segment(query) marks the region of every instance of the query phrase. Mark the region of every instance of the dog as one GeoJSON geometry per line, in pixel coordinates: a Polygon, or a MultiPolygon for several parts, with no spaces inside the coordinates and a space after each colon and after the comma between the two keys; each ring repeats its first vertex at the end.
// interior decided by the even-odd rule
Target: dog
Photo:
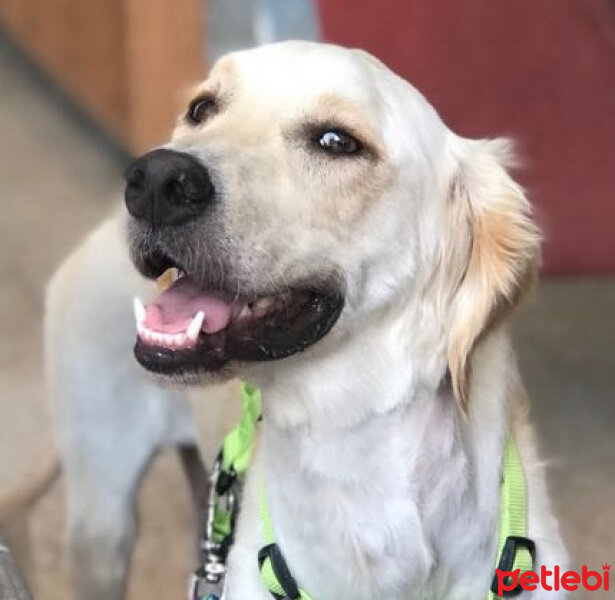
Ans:
{"type": "MultiPolygon", "coordinates": [[[[228,600],[271,598],[260,578],[257,556],[264,542],[258,498],[265,489],[276,538],[295,580],[316,600],[385,598],[476,599],[488,593],[496,564],[500,482],[504,445],[510,433],[518,447],[528,488],[529,537],[535,542],[537,565],[566,565],[567,557],[547,495],[544,473],[527,415],[527,401],[506,330],[511,312],[535,280],[539,262],[540,235],[523,190],[508,174],[513,155],[507,140],[469,140],[453,133],[419,92],[366,52],[307,42],[286,42],[232,54],[218,61],[207,80],[196,89],[168,144],[137,159],[126,172],[127,231],[132,262],[145,277],[155,279],[172,268],[179,274],[170,287],[148,304],[135,301],[138,332],[134,354],[141,366],[169,384],[204,384],[240,377],[260,387],[264,403],[260,439],[247,480],[235,543],[230,553],[224,597],[228,600]]],[[[563,597],[564,592],[537,589],[531,597],[563,597]]]]}

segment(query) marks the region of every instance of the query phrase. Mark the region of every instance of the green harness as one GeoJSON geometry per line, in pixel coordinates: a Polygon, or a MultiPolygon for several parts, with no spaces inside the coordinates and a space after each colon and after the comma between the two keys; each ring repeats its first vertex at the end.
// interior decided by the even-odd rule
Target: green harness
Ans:
{"type": "MultiPolygon", "coordinates": [[[[202,542],[202,548],[205,556],[203,565],[195,573],[190,600],[219,600],[225,571],[226,556],[232,543],[238,506],[236,486],[244,476],[249,466],[257,422],[261,416],[261,393],[256,387],[243,383],[241,389],[242,416],[239,424],[225,436],[223,444],[212,478],[212,493],[210,497],[208,526],[202,542]]],[[[508,436],[503,458],[500,498],[498,561],[496,568],[506,572],[518,569],[522,573],[533,569],[535,554],[534,542],[526,537],[528,526],[526,482],[517,447],[512,436],[508,436]]],[[[290,570],[276,541],[274,529],[271,521],[264,484],[261,479],[260,490],[260,516],[264,544],[258,554],[258,561],[262,583],[276,600],[314,600],[307,592],[299,587],[290,570]]],[[[491,588],[487,594],[487,600],[496,600],[497,580],[495,574],[491,588]]],[[[521,588],[505,593],[509,596],[520,594],[521,588]]]]}

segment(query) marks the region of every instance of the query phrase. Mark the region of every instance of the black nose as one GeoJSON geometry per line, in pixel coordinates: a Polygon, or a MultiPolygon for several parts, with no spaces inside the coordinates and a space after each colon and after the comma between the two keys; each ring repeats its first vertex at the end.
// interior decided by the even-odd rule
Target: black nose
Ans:
{"type": "Polygon", "coordinates": [[[206,168],[195,158],[188,154],[165,149],[157,149],[146,154],[135,160],[126,171],[125,203],[129,212],[135,218],[147,221],[153,226],[170,225],[178,225],[195,218],[213,201],[215,190],[206,168]]]}

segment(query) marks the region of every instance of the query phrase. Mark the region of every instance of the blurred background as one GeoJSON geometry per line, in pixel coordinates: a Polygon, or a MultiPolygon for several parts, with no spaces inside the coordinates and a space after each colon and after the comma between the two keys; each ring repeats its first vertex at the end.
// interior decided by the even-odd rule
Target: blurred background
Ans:
{"type": "MultiPolygon", "coordinates": [[[[543,280],[535,296],[518,314],[514,330],[521,366],[530,395],[542,454],[548,461],[553,502],[575,565],[595,567],[615,559],[615,204],[615,2],[611,0],[543,0],[536,2],[477,0],[352,0],[173,0],[0,0],[0,395],[0,491],[8,487],[40,455],[51,428],[43,377],[41,330],[44,285],[61,260],[122,198],[122,173],[129,157],[165,140],[182,106],[183,92],[204,76],[213,59],[230,50],[287,38],[319,39],[368,49],[422,91],[453,130],[468,137],[512,136],[517,142],[523,165],[517,174],[535,204],[545,235],[543,280]]],[[[162,452],[144,482],[140,496],[141,529],[128,592],[131,599],[182,597],[191,564],[192,527],[189,494],[174,451],[162,452]]],[[[63,495],[61,479],[33,510],[28,577],[38,599],[67,598],[68,579],[63,547],[63,495]]]]}

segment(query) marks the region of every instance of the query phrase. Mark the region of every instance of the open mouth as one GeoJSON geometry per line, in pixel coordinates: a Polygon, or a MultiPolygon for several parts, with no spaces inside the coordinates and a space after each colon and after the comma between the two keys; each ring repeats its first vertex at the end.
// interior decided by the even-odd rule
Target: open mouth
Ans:
{"type": "Polygon", "coordinates": [[[333,291],[312,291],[305,288],[290,288],[275,294],[252,298],[230,297],[221,292],[204,288],[194,279],[174,266],[166,270],[159,280],[163,290],[148,306],[136,297],[134,301],[134,310],[137,328],[135,355],[139,363],[150,371],[166,375],[190,375],[221,370],[229,361],[265,361],[283,358],[305,349],[326,335],[337,319],[343,306],[343,299],[340,293],[333,291]]]}

